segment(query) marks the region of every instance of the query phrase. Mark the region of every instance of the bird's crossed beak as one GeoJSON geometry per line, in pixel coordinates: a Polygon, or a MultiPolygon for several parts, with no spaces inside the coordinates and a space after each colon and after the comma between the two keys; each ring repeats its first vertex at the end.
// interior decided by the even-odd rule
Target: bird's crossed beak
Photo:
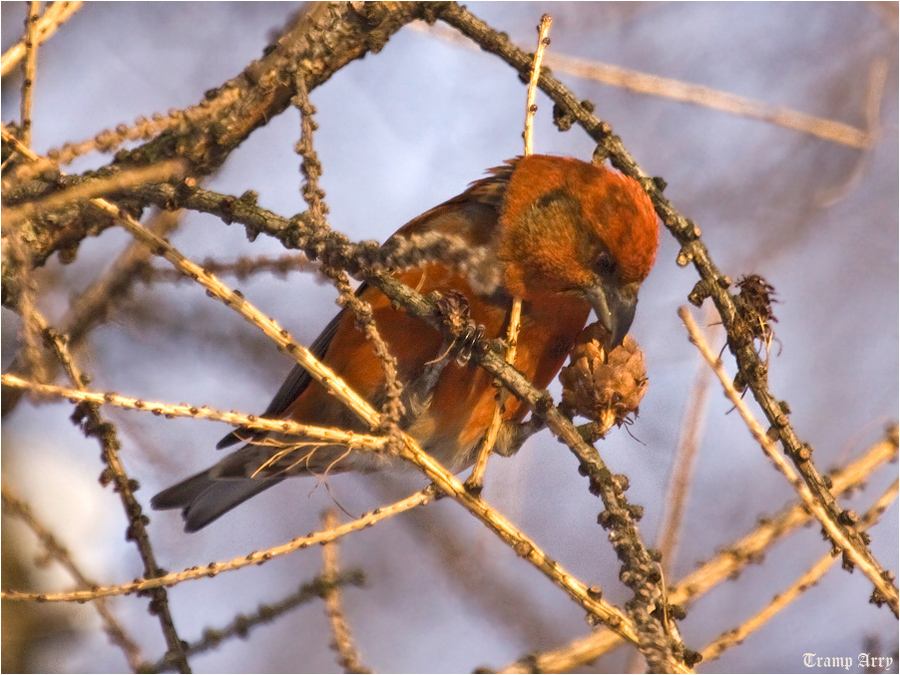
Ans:
{"type": "Polygon", "coordinates": [[[634,317],[637,301],[637,284],[619,285],[599,283],[589,287],[585,291],[586,298],[594,310],[600,322],[609,332],[611,337],[610,350],[621,345],[630,328],[634,317]]]}

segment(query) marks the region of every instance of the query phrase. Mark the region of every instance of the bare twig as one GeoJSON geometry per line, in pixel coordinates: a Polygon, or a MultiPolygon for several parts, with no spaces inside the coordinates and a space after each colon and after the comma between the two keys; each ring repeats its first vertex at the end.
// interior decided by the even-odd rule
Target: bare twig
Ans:
{"type": "Polygon", "coordinates": [[[124,143],[137,140],[150,141],[164,132],[178,128],[200,117],[204,117],[209,113],[201,106],[183,111],[171,111],[167,114],[155,113],[149,118],[142,116],[129,125],[122,124],[110,129],[106,129],[83,141],[67,143],[60,147],[49,150],[45,162],[39,165],[25,165],[17,166],[8,177],[4,177],[4,185],[22,183],[35,177],[48,168],[67,165],[76,159],[91,152],[112,153],[124,143]]]}
{"type": "MultiPolygon", "coordinates": [[[[340,572],[337,545],[333,540],[322,547],[323,563],[323,579],[330,587],[323,595],[334,639],[332,644],[338,654],[338,662],[346,673],[371,673],[371,671],[363,666],[348,625],[344,615],[340,590],[335,582],[339,577],[340,572]]],[[[323,524],[326,529],[334,529],[340,524],[337,515],[333,510],[327,510],[323,517],[323,524]]]]}
{"type": "Polygon", "coordinates": [[[385,437],[373,436],[335,429],[302,424],[290,420],[260,417],[232,412],[225,412],[202,406],[177,405],[128,397],[110,392],[91,392],[84,389],[73,389],[27,381],[14,375],[4,374],[0,378],[3,385],[29,390],[37,394],[67,399],[73,402],[82,402],[94,405],[112,405],[120,408],[144,411],[167,418],[184,417],[225,422],[234,426],[263,431],[269,431],[354,447],[365,447],[374,451],[384,447],[387,441],[385,437]]]}
{"type": "MultiPolygon", "coordinates": [[[[545,51],[550,42],[548,35],[552,20],[550,14],[544,14],[538,27],[538,43],[534,56],[526,101],[526,112],[524,130],[524,156],[533,155],[533,122],[537,107],[535,101],[537,84],[545,51]]],[[[495,406],[491,422],[478,450],[475,465],[465,484],[469,489],[477,491],[481,489],[488,460],[496,443],[502,423],[502,418],[508,393],[505,389],[498,387],[495,406]]],[[[506,360],[511,364],[515,363],[518,344],[518,336],[521,324],[522,298],[513,297],[507,328],[506,341],[507,345],[506,360]]]]}
{"type": "Polygon", "coordinates": [[[17,138],[3,125],[2,130],[2,140],[12,145],[14,150],[30,161],[35,162],[46,162],[48,166],[50,163],[46,159],[42,158],[32,151],[28,144],[24,143],[17,138]]]}
{"type": "Polygon", "coordinates": [[[787,478],[804,503],[820,522],[832,541],[873,583],[877,592],[896,614],[898,610],[898,589],[879,567],[871,563],[871,554],[865,545],[849,538],[848,531],[857,532],[851,521],[844,514],[841,522],[835,522],[819,500],[813,494],[784,456],[780,453],[773,442],[755,419],[723,368],[720,361],[710,348],[686,307],[681,307],[678,312],[688,331],[691,341],[700,351],[720,381],[727,396],[736,408],[752,434],[779,471],[787,478]]]}
{"type": "MultiPolygon", "coordinates": [[[[381,426],[391,434],[404,411],[401,399],[403,388],[398,379],[396,358],[392,355],[382,337],[374,320],[370,304],[360,299],[352,289],[346,272],[336,267],[324,266],[321,271],[324,275],[332,280],[340,294],[338,302],[342,306],[349,307],[356,317],[359,329],[363,331],[379,359],[385,379],[385,403],[383,407],[384,418],[381,426]]],[[[325,219],[329,209],[323,200],[325,192],[318,186],[322,168],[313,144],[313,133],[317,126],[313,119],[316,109],[310,102],[305,81],[298,72],[296,79],[297,91],[292,101],[301,113],[301,136],[295,148],[302,158],[301,171],[305,178],[301,193],[309,208],[308,213],[313,226],[322,232],[330,229],[325,219]]]]}
{"type": "Polygon", "coordinates": [[[524,152],[526,156],[533,153],[533,120],[537,107],[535,102],[537,86],[545,51],[550,42],[548,35],[553,18],[548,14],[544,14],[538,27],[539,38],[532,65],[527,96],[524,141],[524,152]]]}
{"type": "Polygon", "coordinates": [[[36,66],[37,52],[39,43],[37,39],[37,29],[38,15],[40,3],[36,1],[28,1],[27,6],[27,12],[25,22],[25,35],[23,40],[25,48],[25,71],[22,86],[20,106],[20,128],[21,140],[25,146],[31,146],[31,113],[33,101],[33,90],[36,74],[36,66]]]}
{"type": "MultiPolygon", "coordinates": [[[[0,124],[0,131],[2,131],[2,138],[3,142],[9,144],[13,150],[29,160],[33,163],[35,172],[39,172],[52,167],[53,163],[45,158],[40,157],[30,150],[29,145],[24,143],[8,130],[5,124],[0,124]]],[[[5,198],[8,187],[12,185],[14,181],[10,178],[4,177],[2,181],[2,185],[5,198]]]]}
{"type": "Polygon", "coordinates": [[[305,179],[302,186],[301,191],[304,200],[308,205],[311,218],[318,223],[323,223],[325,215],[329,212],[327,205],[323,201],[325,194],[319,185],[319,179],[322,173],[322,167],[313,145],[313,132],[319,127],[312,117],[317,111],[310,101],[307,86],[302,74],[298,72],[295,77],[296,87],[296,92],[291,101],[300,113],[301,121],[301,133],[300,138],[295,147],[295,151],[302,157],[301,172],[305,179]]]}
{"type": "Polygon", "coordinates": [[[31,269],[30,249],[24,242],[20,232],[15,232],[6,238],[7,261],[13,266],[17,274],[18,294],[16,300],[16,309],[21,319],[20,335],[23,346],[20,351],[24,364],[39,377],[46,378],[46,369],[44,365],[44,353],[41,346],[41,327],[34,319],[35,304],[37,292],[34,273],[31,269]]]}
{"type": "Polygon", "coordinates": [[[340,295],[338,301],[341,306],[347,307],[355,314],[357,327],[365,334],[367,340],[372,343],[373,351],[379,359],[385,379],[384,391],[385,399],[382,409],[382,420],[380,426],[389,436],[395,436],[398,429],[397,425],[405,411],[402,399],[403,387],[398,378],[398,363],[381,336],[375,321],[371,305],[357,296],[351,287],[348,276],[344,271],[328,266],[323,266],[322,273],[333,281],[340,295]]]}
{"type": "MultiPolygon", "coordinates": [[[[674,568],[680,532],[694,465],[701,445],[708,406],[709,380],[711,376],[701,357],[699,361],[697,372],[688,400],[688,408],[685,413],[676,450],[664,509],[657,536],[661,570],[664,578],[669,578],[674,568]]],[[[636,652],[632,656],[627,671],[633,673],[643,672],[646,668],[641,654],[636,652]]]]}
{"type": "MultiPolygon", "coordinates": [[[[43,353],[40,346],[40,336],[41,328],[36,320],[35,299],[37,293],[35,285],[31,247],[26,245],[24,233],[18,230],[14,230],[3,239],[7,268],[11,267],[15,274],[17,290],[15,299],[16,309],[22,319],[21,336],[24,345],[21,351],[24,363],[39,377],[47,377],[43,363],[43,353]]],[[[37,155],[28,146],[28,135],[23,135],[24,142],[13,136],[3,125],[2,130],[3,140],[9,143],[21,154],[30,159],[37,159],[37,155]]],[[[38,3],[32,2],[29,6],[26,22],[27,36],[33,27],[32,17],[38,3]]],[[[23,117],[27,113],[24,102],[22,109],[23,117]]],[[[23,84],[23,99],[26,92],[23,84]]],[[[26,82],[28,81],[26,68],[26,82]]]]}
{"type": "MultiPolygon", "coordinates": [[[[36,34],[33,39],[33,44],[40,44],[46,40],[82,6],[83,2],[52,2],[37,21],[36,34]]],[[[21,41],[3,53],[0,63],[0,76],[5,76],[25,57],[27,50],[25,42],[21,41]]]]}

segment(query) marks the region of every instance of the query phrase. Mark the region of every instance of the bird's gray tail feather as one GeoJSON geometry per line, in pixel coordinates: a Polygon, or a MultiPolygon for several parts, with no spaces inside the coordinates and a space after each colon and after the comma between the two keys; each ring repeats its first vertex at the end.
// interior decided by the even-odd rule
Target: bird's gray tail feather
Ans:
{"type": "Polygon", "coordinates": [[[254,478],[246,479],[219,479],[211,477],[212,468],[193,476],[155,495],[151,501],[151,506],[156,510],[173,509],[182,509],[186,532],[194,532],[202,528],[251,497],[280,482],[281,478],[265,479],[254,478]]]}

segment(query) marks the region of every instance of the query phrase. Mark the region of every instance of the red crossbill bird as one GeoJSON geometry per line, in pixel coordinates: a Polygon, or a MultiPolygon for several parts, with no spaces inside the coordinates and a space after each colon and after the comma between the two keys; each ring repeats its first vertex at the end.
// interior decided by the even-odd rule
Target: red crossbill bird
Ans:
{"type": "MultiPolygon", "coordinates": [[[[472,251],[472,264],[464,269],[430,261],[419,267],[396,273],[396,277],[422,294],[463,295],[472,318],[489,338],[504,336],[513,296],[523,301],[515,367],[538,387],[546,387],[559,371],[593,310],[610,335],[610,348],[620,344],[632,324],[640,285],[649,273],[657,250],[658,226],[652,203],[636,181],[608,168],[569,158],[534,155],[510,160],[459,195],[408,222],[387,242],[435,232],[461,239],[472,251]]],[[[357,295],[371,306],[377,329],[397,360],[398,377],[404,387],[401,425],[427,452],[455,473],[472,465],[497,405],[492,374],[465,359],[448,357],[449,347],[438,330],[398,309],[377,289],[364,283],[357,295]]],[[[375,470],[402,461],[361,449],[332,446],[281,435],[240,429],[223,438],[218,447],[247,443],[212,467],[157,494],[151,502],[155,509],[182,508],[186,531],[196,531],[249,498],[289,476],[375,470]]],[[[381,363],[348,308],[332,319],[310,350],[377,409],[386,399],[385,375],[381,363]]],[[[288,376],[263,416],[364,432],[363,423],[298,365],[288,376]]],[[[504,423],[514,426],[524,419],[528,406],[511,398],[504,409],[504,423]]],[[[514,442],[513,434],[501,434],[497,451],[514,442]]]]}

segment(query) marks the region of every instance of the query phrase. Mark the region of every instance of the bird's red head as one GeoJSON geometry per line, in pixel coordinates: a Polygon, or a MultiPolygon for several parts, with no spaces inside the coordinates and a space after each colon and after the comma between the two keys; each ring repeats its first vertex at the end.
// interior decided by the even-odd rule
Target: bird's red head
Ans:
{"type": "Polygon", "coordinates": [[[576,293],[582,295],[610,331],[613,346],[621,343],[632,321],[640,283],[646,278],[654,261],[658,242],[658,225],[651,201],[636,181],[610,169],[568,158],[534,155],[516,160],[506,193],[501,221],[500,259],[505,263],[505,285],[511,293],[526,300],[544,293],[576,293]]]}

